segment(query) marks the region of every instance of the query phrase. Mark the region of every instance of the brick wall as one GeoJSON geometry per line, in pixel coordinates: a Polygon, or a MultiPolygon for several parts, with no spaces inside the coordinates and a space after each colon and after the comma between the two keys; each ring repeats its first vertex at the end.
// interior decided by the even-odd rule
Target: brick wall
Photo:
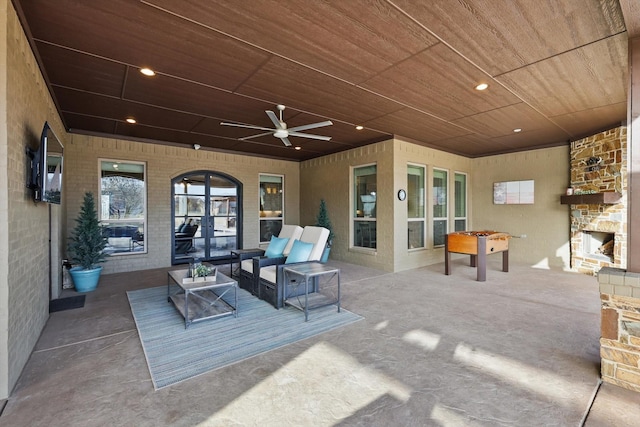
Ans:
{"type": "Polygon", "coordinates": [[[15,384],[48,318],[49,288],[49,205],[42,203],[34,203],[30,190],[26,189],[27,147],[38,148],[40,135],[45,121],[49,121],[58,136],[64,141],[66,134],[34,57],[12,5],[3,1],[0,7],[1,21],[7,37],[0,37],[0,50],[3,60],[1,65],[6,71],[6,93],[0,89],[6,106],[6,139],[0,138],[2,149],[0,185],[2,189],[0,223],[0,320],[0,399],[6,397],[15,384]]]}
{"type": "Polygon", "coordinates": [[[192,148],[153,144],[74,134],[70,136],[70,141],[65,147],[64,198],[66,213],[66,235],[75,225],[75,219],[80,208],[84,194],[87,190],[97,196],[99,188],[99,159],[146,162],[147,204],[147,233],[146,238],[147,254],[132,254],[109,257],[104,266],[104,274],[164,267],[171,265],[171,240],[173,229],[171,218],[171,178],[188,172],[205,170],[226,173],[243,183],[243,247],[256,247],[259,242],[259,207],[258,182],[260,173],[285,174],[285,222],[293,224],[299,223],[299,163],[216,152],[201,149],[197,151],[192,148]]]}
{"type": "Polygon", "coordinates": [[[571,205],[571,266],[581,272],[594,275],[601,267],[626,268],[626,233],[627,211],[626,205],[627,181],[626,155],[627,157],[626,127],[621,126],[571,143],[571,186],[575,192],[618,192],[622,194],[621,202],[613,205],[571,205]],[[588,255],[584,250],[584,231],[594,231],[614,234],[614,244],[612,258],[588,255]]]}
{"type": "Polygon", "coordinates": [[[314,223],[319,207],[320,199],[325,199],[327,209],[335,233],[330,258],[389,271],[393,271],[393,249],[392,245],[393,227],[393,205],[391,196],[393,187],[393,140],[386,141],[302,162],[300,168],[301,188],[305,189],[300,194],[301,218],[304,223],[314,223]],[[350,176],[352,166],[360,166],[370,164],[377,164],[377,198],[376,205],[377,249],[350,248],[351,218],[350,184],[353,182],[350,176]]]}
{"type": "MultiPolygon", "coordinates": [[[[432,248],[431,222],[427,222],[427,248],[409,251],[407,238],[407,202],[397,200],[397,191],[402,188],[407,189],[407,164],[412,163],[427,166],[427,194],[431,194],[432,168],[436,167],[449,170],[449,188],[453,188],[454,171],[469,173],[470,180],[473,160],[460,156],[425,147],[397,138],[303,162],[300,167],[301,192],[300,197],[302,221],[313,222],[317,213],[320,199],[325,199],[330,218],[336,235],[330,258],[388,271],[398,271],[443,262],[443,248],[432,248]],[[377,248],[374,250],[352,246],[352,203],[351,199],[352,167],[376,163],[377,167],[377,195],[376,206],[377,248]]],[[[427,212],[431,212],[432,208],[427,195],[427,212]]],[[[454,224],[452,215],[449,223],[454,224]]]]}
{"type": "Polygon", "coordinates": [[[632,390],[640,392],[640,274],[626,272],[625,270],[605,267],[599,271],[598,276],[602,304],[601,325],[601,374],[604,381],[632,390]]]}

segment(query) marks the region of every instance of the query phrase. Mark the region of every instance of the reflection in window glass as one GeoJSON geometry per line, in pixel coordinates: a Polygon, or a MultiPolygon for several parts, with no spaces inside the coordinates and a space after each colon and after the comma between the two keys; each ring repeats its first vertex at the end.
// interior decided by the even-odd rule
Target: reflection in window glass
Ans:
{"type": "Polygon", "coordinates": [[[353,202],[353,216],[354,226],[353,245],[355,246],[375,249],[377,247],[376,236],[377,232],[376,227],[377,178],[377,165],[369,165],[367,166],[357,167],[353,169],[353,180],[354,186],[353,193],[354,197],[353,202]]]}
{"type": "Polygon", "coordinates": [[[209,255],[211,258],[224,256],[226,251],[237,248],[237,215],[238,193],[236,184],[225,177],[220,176],[213,174],[209,174],[209,220],[208,235],[209,255]]]}
{"type": "Polygon", "coordinates": [[[467,196],[466,174],[460,173],[455,173],[454,192],[455,208],[454,206],[455,214],[455,231],[462,231],[466,230],[467,206],[466,194],[467,196]]]}
{"type": "Polygon", "coordinates": [[[100,160],[100,202],[98,210],[99,216],[107,242],[105,252],[111,254],[124,254],[146,252],[145,236],[146,208],[145,163],[105,160],[100,160]]]}
{"type": "Polygon", "coordinates": [[[433,242],[434,246],[444,245],[445,238],[448,228],[447,222],[448,210],[447,189],[448,191],[448,171],[439,169],[433,169],[433,186],[432,190],[433,198],[433,242]]]}
{"type": "Polygon", "coordinates": [[[447,220],[434,220],[434,246],[440,246],[445,244],[445,237],[447,233],[447,220]]]}
{"type": "Polygon", "coordinates": [[[408,249],[424,248],[425,244],[425,179],[426,171],[425,166],[407,165],[407,200],[408,234],[408,249]]]}
{"type": "Polygon", "coordinates": [[[408,226],[408,249],[412,249],[421,248],[425,247],[424,230],[424,221],[409,221],[408,226]]]}
{"type": "Polygon", "coordinates": [[[259,214],[260,220],[260,242],[268,242],[272,236],[277,236],[282,226],[284,218],[283,210],[284,202],[284,193],[283,176],[260,174],[259,179],[259,202],[260,210],[259,214]]]}
{"type": "Polygon", "coordinates": [[[190,230],[196,230],[200,235],[202,224],[202,219],[205,215],[206,203],[206,188],[204,175],[191,175],[191,176],[183,178],[181,182],[174,183],[174,232],[181,232],[180,230],[188,226],[190,230]]]}

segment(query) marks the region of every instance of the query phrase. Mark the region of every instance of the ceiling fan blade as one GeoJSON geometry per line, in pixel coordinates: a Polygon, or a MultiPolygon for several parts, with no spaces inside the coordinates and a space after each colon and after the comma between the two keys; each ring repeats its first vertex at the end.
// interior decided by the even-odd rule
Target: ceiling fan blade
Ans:
{"type": "Polygon", "coordinates": [[[284,144],[284,145],[288,147],[292,145],[288,138],[286,137],[282,137],[279,139],[281,139],[284,144]]]}
{"type": "Polygon", "coordinates": [[[259,130],[268,131],[274,132],[275,130],[273,129],[262,127],[257,126],[240,124],[234,123],[221,122],[220,124],[226,126],[230,126],[244,128],[259,130]]]}
{"type": "Polygon", "coordinates": [[[274,112],[269,110],[265,110],[265,112],[269,117],[277,129],[282,129],[283,127],[281,123],[278,118],[274,112]]]}
{"type": "Polygon", "coordinates": [[[326,141],[328,141],[332,138],[329,136],[325,136],[309,134],[289,131],[289,136],[301,137],[306,138],[321,140],[326,141]]]}
{"type": "Polygon", "coordinates": [[[269,132],[262,133],[250,136],[239,138],[239,140],[246,140],[260,137],[269,135],[273,135],[273,131],[269,131],[269,132]]]}
{"type": "Polygon", "coordinates": [[[320,127],[329,126],[333,124],[331,121],[323,121],[325,122],[320,122],[306,125],[298,126],[292,128],[288,128],[289,132],[295,132],[299,131],[312,129],[320,127]]]}

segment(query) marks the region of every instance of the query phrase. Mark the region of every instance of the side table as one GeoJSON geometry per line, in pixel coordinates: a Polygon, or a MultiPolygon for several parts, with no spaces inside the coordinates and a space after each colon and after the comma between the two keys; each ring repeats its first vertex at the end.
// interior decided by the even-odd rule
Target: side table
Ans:
{"type": "Polygon", "coordinates": [[[265,251],[259,248],[253,248],[251,249],[235,249],[231,250],[230,268],[230,272],[231,278],[239,278],[240,274],[241,264],[243,260],[249,259],[254,257],[263,255],[265,251]],[[238,265],[234,271],[234,265],[236,259],[238,264],[238,265]]]}
{"type": "Polygon", "coordinates": [[[284,287],[285,291],[298,279],[298,286],[304,286],[304,304],[300,299],[303,295],[295,291],[298,296],[288,297],[285,293],[284,298],[284,304],[289,305],[305,312],[305,321],[308,321],[309,310],[329,305],[337,304],[337,312],[340,312],[340,269],[328,266],[318,262],[311,263],[293,264],[291,266],[283,268],[284,278],[284,287]],[[337,298],[334,299],[321,293],[320,284],[320,278],[326,278],[325,285],[330,282],[337,277],[337,298]],[[310,294],[310,284],[317,291],[310,294]]]}

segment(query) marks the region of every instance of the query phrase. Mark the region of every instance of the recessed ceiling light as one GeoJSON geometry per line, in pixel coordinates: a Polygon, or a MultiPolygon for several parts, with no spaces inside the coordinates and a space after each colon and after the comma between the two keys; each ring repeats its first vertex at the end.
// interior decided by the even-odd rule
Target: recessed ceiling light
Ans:
{"type": "Polygon", "coordinates": [[[143,74],[147,76],[155,76],[156,73],[155,73],[152,69],[144,67],[146,68],[141,68],[140,71],[143,74]]]}
{"type": "Polygon", "coordinates": [[[517,128],[513,130],[513,132],[518,133],[522,131],[522,130],[521,128],[517,128]]]}
{"type": "Polygon", "coordinates": [[[296,150],[301,150],[301,146],[297,146],[293,148],[296,150]]]}
{"type": "Polygon", "coordinates": [[[479,91],[482,91],[488,88],[488,84],[484,83],[483,83],[476,85],[475,89],[479,91]]]}
{"type": "Polygon", "coordinates": [[[131,117],[127,118],[126,117],[126,122],[132,124],[133,124],[137,123],[136,119],[135,119],[131,117]]]}
{"type": "Polygon", "coordinates": [[[365,128],[361,125],[358,125],[354,128],[357,130],[362,130],[365,128]]]}

